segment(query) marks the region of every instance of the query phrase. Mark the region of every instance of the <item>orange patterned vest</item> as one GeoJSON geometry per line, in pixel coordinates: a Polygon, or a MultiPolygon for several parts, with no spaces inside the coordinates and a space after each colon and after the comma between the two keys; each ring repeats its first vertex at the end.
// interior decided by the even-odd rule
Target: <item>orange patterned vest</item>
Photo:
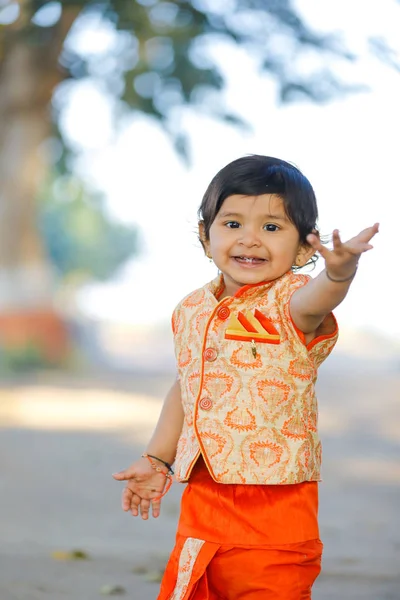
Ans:
{"type": "Polygon", "coordinates": [[[290,317],[289,302],[293,291],[307,283],[309,276],[289,273],[276,280],[242,287],[235,295],[218,301],[224,287],[222,275],[210,283],[188,295],[175,309],[172,320],[178,371],[185,417],[182,432],[178,444],[175,468],[177,481],[187,481],[193,466],[201,453],[212,477],[218,482],[229,484],[290,484],[320,479],[321,446],[317,430],[317,402],[314,389],[318,366],[329,354],[335,345],[338,334],[337,324],[332,314],[327,316],[317,332],[317,337],[306,347],[304,335],[296,329],[290,317]]]}

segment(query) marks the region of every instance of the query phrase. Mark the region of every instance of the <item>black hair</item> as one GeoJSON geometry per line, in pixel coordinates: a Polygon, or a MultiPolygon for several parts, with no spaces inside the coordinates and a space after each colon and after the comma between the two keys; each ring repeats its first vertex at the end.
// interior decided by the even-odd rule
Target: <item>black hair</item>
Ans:
{"type": "MultiPolygon", "coordinates": [[[[198,211],[199,219],[203,222],[205,237],[208,241],[210,229],[225,199],[232,195],[256,196],[264,194],[275,194],[283,200],[285,212],[290,221],[294,224],[299,233],[300,243],[307,245],[306,235],[317,231],[316,226],[318,215],[317,203],[314,191],[310,183],[297,167],[287,162],[277,158],[260,155],[250,155],[235,160],[227,165],[218,172],[212,180],[205,193],[198,211]]],[[[314,263],[317,257],[313,256],[307,264],[314,263]]]]}

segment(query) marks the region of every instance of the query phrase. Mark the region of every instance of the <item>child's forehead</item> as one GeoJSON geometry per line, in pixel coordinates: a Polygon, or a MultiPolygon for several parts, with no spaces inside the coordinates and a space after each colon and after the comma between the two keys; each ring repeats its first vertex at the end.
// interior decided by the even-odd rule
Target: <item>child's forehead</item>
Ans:
{"type": "Polygon", "coordinates": [[[239,213],[252,211],[251,212],[270,214],[276,213],[284,215],[286,214],[285,205],[283,199],[276,194],[265,194],[250,196],[251,195],[233,194],[224,199],[219,211],[219,215],[228,212],[235,212],[239,213]]]}

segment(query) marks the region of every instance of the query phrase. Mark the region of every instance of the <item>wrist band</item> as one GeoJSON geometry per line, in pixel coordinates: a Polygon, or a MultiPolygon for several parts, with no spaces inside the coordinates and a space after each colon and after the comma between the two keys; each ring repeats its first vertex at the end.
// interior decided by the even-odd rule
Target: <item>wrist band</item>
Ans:
{"type": "Polygon", "coordinates": [[[358,267],[356,267],[355,272],[354,270],[353,274],[346,278],[342,279],[335,279],[331,277],[326,269],[325,270],[326,277],[331,281],[337,283],[345,282],[349,281],[355,277],[357,270],[358,267]]]}
{"type": "Polygon", "coordinates": [[[162,464],[168,469],[168,473],[171,475],[175,474],[170,464],[167,462],[153,455],[151,455],[147,453],[143,453],[142,456],[144,458],[150,458],[156,460],[162,464]]]}
{"type": "MultiPolygon", "coordinates": [[[[169,464],[161,460],[156,457],[152,457],[152,456],[145,453],[141,456],[147,459],[150,463],[153,469],[158,472],[163,474],[168,481],[162,494],[152,499],[153,502],[161,500],[165,496],[169,490],[172,484],[171,468],[168,472],[164,472],[161,467],[158,467],[153,463],[152,458],[154,458],[165,464],[169,464]]],[[[156,491],[155,489],[151,491],[156,491]]]]}

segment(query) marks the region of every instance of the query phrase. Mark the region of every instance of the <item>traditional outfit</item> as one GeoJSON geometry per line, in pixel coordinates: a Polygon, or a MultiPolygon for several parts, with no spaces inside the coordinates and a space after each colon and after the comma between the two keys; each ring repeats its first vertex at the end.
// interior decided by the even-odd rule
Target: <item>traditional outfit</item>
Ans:
{"type": "Polygon", "coordinates": [[[304,335],[298,331],[290,317],[289,302],[294,291],[307,283],[309,277],[288,272],[277,280],[241,287],[235,295],[219,301],[224,285],[222,276],[186,297],[175,309],[172,320],[178,370],[185,416],[176,456],[175,469],[177,480],[188,483],[183,495],[176,545],[166,569],[158,600],[232,600],[237,598],[273,600],[296,600],[310,598],[311,587],[320,570],[322,549],[318,528],[318,482],[320,478],[321,446],[317,431],[317,402],[314,389],[318,366],[330,353],[337,340],[337,324],[332,314],[326,317],[312,342],[306,346],[304,335]]]}

